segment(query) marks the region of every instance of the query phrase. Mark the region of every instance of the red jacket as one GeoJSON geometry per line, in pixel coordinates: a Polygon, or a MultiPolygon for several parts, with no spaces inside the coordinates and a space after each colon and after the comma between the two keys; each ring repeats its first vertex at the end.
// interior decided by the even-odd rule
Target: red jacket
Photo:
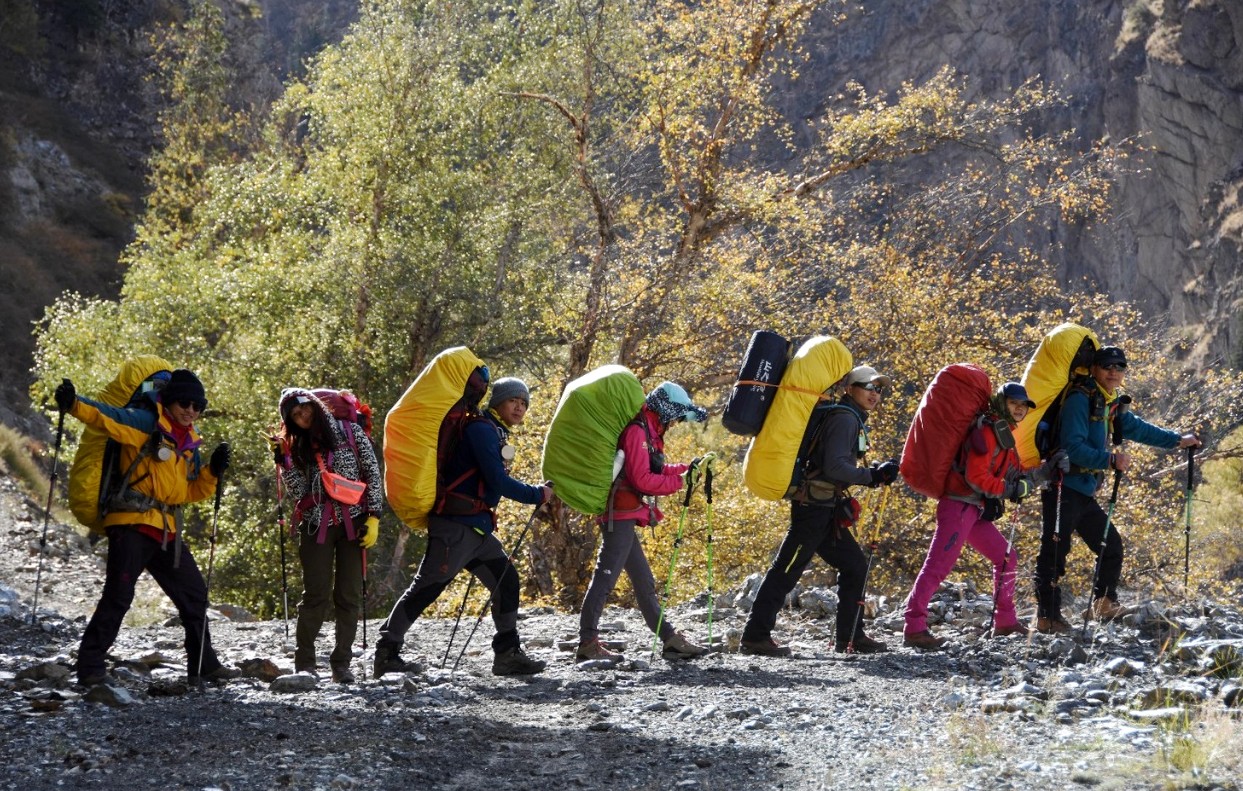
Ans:
{"type": "MultiPolygon", "coordinates": [[[[643,405],[636,421],[626,426],[618,439],[618,447],[624,454],[624,461],[613,498],[612,520],[634,520],[640,525],[654,524],[663,518],[663,514],[655,505],[640,501],[634,506],[638,496],[659,496],[671,494],[680,490],[683,484],[682,476],[688,468],[687,464],[665,463],[660,473],[651,471],[650,452],[662,453],[664,428],[655,413],[643,405]],[[649,434],[651,443],[650,451],[648,440],[649,434]]],[[[607,522],[610,514],[606,511],[597,521],[607,522]]]]}
{"type": "Polygon", "coordinates": [[[958,459],[946,477],[945,497],[982,505],[983,498],[1001,498],[1005,490],[1007,475],[1022,472],[1021,460],[1016,449],[1001,449],[990,421],[986,419],[982,424],[972,429],[964,443],[958,459]]]}

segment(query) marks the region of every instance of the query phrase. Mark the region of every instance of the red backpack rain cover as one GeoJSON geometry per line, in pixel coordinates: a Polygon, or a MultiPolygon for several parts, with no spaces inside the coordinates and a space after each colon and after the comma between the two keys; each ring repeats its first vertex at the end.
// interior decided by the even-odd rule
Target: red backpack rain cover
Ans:
{"type": "Polygon", "coordinates": [[[940,499],[945,493],[946,481],[959,450],[975,418],[987,409],[992,390],[988,374],[982,369],[972,364],[959,363],[947,366],[939,371],[925,391],[911,424],[900,461],[900,472],[905,483],[917,492],[933,499],[940,499]]]}

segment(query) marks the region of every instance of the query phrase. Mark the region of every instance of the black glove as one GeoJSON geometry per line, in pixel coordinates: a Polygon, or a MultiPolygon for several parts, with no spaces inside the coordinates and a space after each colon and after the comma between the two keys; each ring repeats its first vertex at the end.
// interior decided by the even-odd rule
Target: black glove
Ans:
{"type": "Polygon", "coordinates": [[[63,378],[61,384],[57,386],[54,394],[54,398],[58,408],[61,412],[66,412],[72,409],[77,399],[75,387],[69,379],[63,378]]]}
{"type": "Polygon", "coordinates": [[[984,521],[994,522],[1004,516],[1005,508],[1004,502],[998,498],[985,498],[984,500],[981,517],[984,521]]]}
{"type": "Polygon", "coordinates": [[[873,487],[881,485],[890,485],[895,482],[899,474],[899,466],[897,462],[893,460],[889,460],[882,463],[874,462],[870,469],[872,475],[872,479],[869,485],[873,487]]]}
{"type": "Polygon", "coordinates": [[[1012,481],[1008,481],[1003,492],[1003,497],[1010,500],[1015,503],[1019,503],[1024,498],[1030,495],[1036,487],[1032,480],[1031,476],[1027,474],[1017,476],[1012,481]]]}
{"type": "Polygon", "coordinates": [[[209,465],[213,474],[218,478],[225,472],[230,465],[231,457],[231,448],[228,442],[220,442],[213,451],[210,460],[209,465]]]}

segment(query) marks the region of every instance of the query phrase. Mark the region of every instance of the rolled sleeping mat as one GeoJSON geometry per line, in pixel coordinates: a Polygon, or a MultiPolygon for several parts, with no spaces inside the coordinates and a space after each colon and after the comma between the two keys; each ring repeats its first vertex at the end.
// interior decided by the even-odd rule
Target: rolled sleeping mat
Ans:
{"type": "Polygon", "coordinates": [[[776,397],[781,378],[789,361],[791,342],[773,331],[759,330],[754,332],[747,347],[737,379],[732,389],[722,416],[722,425],[731,433],[742,436],[753,436],[759,433],[776,397]]]}

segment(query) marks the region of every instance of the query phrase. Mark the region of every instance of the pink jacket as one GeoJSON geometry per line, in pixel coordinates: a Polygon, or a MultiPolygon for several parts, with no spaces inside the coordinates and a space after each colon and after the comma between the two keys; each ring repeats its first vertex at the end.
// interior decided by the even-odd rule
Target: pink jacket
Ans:
{"type": "MultiPolygon", "coordinates": [[[[677,463],[665,463],[660,473],[652,473],[647,433],[651,432],[651,451],[663,452],[663,438],[664,428],[655,413],[649,410],[646,405],[640,409],[639,419],[647,422],[647,431],[638,422],[629,424],[622,432],[618,441],[618,447],[625,455],[622,471],[619,476],[617,497],[622,497],[628,491],[633,494],[656,496],[668,495],[679,491],[683,485],[682,476],[690,465],[677,463]]],[[[655,524],[663,518],[663,513],[653,505],[649,507],[646,503],[640,503],[638,507],[629,509],[615,508],[612,514],[613,521],[634,520],[640,525],[655,524]]],[[[598,519],[602,523],[608,521],[609,516],[607,512],[598,519]]]]}

